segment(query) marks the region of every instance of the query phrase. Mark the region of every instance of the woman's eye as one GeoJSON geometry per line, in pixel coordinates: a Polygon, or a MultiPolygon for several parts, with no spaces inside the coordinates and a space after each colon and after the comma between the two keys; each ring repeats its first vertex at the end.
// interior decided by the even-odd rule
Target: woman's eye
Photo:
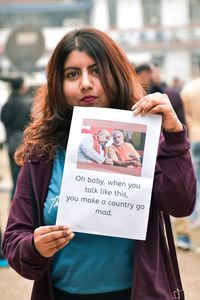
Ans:
{"type": "Polygon", "coordinates": [[[96,75],[100,74],[99,73],[98,67],[94,67],[91,71],[92,74],[96,75]]]}
{"type": "Polygon", "coordinates": [[[78,76],[78,72],[74,71],[70,72],[65,74],[65,78],[72,79],[76,78],[78,76]]]}

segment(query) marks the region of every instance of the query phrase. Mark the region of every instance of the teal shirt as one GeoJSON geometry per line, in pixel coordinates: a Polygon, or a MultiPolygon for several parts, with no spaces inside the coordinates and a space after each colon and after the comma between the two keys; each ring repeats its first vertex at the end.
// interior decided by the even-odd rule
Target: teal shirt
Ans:
{"type": "MultiPolygon", "coordinates": [[[[91,294],[115,291],[131,288],[132,284],[133,267],[134,247],[135,243],[134,240],[128,239],[90,234],[80,233],[75,233],[75,237],[61,250],[54,255],[51,267],[52,282],[54,287],[70,293],[83,294],[91,294]]],[[[55,224],[59,199],[60,190],[63,172],[65,156],[65,152],[61,150],[57,151],[53,166],[53,170],[48,192],[44,207],[44,221],[46,225],[50,225],[55,224]]]]}

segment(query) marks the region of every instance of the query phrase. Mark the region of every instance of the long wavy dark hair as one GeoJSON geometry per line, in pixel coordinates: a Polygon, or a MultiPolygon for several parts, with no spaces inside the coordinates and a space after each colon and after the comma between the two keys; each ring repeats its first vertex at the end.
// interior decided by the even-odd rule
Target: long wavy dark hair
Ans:
{"type": "Polygon", "coordinates": [[[144,91],[138,81],[136,72],[123,51],[107,34],[97,29],[89,27],[86,27],[69,32],[65,35],[58,44],[53,53],[49,61],[47,68],[47,83],[38,89],[34,101],[33,109],[31,117],[31,122],[24,132],[24,139],[22,144],[17,150],[15,154],[15,160],[18,165],[23,165],[26,159],[27,153],[39,148],[41,154],[45,154],[50,159],[54,157],[56,146],[66,147],[71,122],[73,107],[69,107],[66,102],[63,92],[64,66],[66,59],[73,50],[84,51],[95,60],[98,68],[101,83],[109,100],[110,108],[121,109],[128,110],[138,100],[144,95],[144,91]]]}

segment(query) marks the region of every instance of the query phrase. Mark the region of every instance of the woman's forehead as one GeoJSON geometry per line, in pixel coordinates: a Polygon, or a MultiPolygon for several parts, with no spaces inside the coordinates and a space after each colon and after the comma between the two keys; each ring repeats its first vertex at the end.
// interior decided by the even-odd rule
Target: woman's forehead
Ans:
{"type": "Polygon", "coordinates": [[[68,56],[65,61],[65,67],[74,66],[74,67],[78,66],[79,67],[86,64],[89,65],[91,65],[96,64],[95,60],[85,51],[73,50],[68,56]]]}

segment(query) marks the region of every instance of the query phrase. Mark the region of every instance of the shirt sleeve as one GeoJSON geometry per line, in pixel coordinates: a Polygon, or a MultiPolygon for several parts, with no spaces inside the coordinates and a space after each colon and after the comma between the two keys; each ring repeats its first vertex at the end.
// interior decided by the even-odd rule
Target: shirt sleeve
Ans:
{"type": "Polygon", "coordinates": [[[89,136],[85,138],[80,145],[80,147],[79,148],[88,160],[92,160],[98,163],[98,164],[102,164],[105,160],[104,152],[102,149],[99,154],[94,148],[93,150],[93,140],[91,136],[89,136]]]}
{"type": "Polygon", "coordinates": [[[41,256],[36,249],[34,245],[33,238],[33,233],[36,228],[34,216],[34,208],[33,201],[31,195],[30,182],[30,178],[26,164],[25,166],[21,168],[18,178],[15,194],[11,204],[10,210],[7,223],[6,229],[3,236],[3,241],[2,248],[4,256],[7,258],[10,265],[15,271],[25,278],[33,280],[37,280],[41,278],[46,272],[51,262],[51,258],[46,258],[41,256]]]}
{"type": "Polygon", "coordinates": [[[161,137],[158,152],[154,181],[152,195],[152,205],[156,206],[156,208],[176,217],[182,217],[190,215],[194,209],[196,196],[196,179],[190,152],[190,144],[187,135],[187,131],[184,126],[184,130],[176,133],[164,131],[161,137]]]}

